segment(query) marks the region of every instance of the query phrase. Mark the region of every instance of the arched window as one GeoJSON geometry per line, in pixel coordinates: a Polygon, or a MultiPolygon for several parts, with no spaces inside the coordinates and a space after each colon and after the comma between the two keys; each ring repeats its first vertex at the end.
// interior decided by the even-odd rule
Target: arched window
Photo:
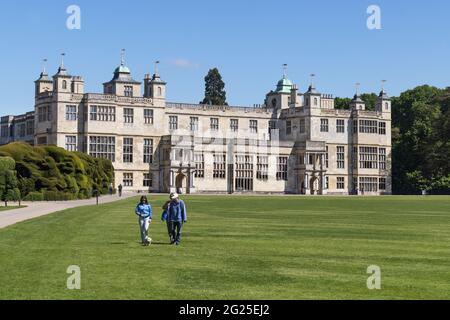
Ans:
{"type": "Polygon", "coordinates": [[[388,110],[389,110],[389,104],[387,101],[385,104],[385,109],[388,110]]]}
{"type": "Polygon", "coordinates": [[[63,90],[67,89],[67,81],[65,80],[63,80],[62,85],[62,89],[65,89],[63,90]]]}
{"type": "Polygon", "coordinates": [[[318,104],[318,99],[316,98],[314,98],[314,106],[317,106],[318,104]]]}
{"type": "Polygon", "coordinates": [[[158,87],[158,96],[162,96],[162,88],[160,87],[158,87]]]}

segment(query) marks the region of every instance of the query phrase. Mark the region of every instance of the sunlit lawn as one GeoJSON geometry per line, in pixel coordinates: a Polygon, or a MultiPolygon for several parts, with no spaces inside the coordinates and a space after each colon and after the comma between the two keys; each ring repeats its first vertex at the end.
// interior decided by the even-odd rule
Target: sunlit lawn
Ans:
{"type": "Polygon", "coordinates": [[[22,223],[0,230],[0,299],[390,299],[395,298],[418,299],[426,298],[450,299],[450,197],[283,197],[197,196],[185,197],[190,221],[185,225],[182,246],[169,246],[165,224],[159,220],[164,197],[151,195],[150,200],[156,212],[150,235],[156,243],[149,247],[140,247],[138,225],[134,210],[137,199],[131,199],[120,202],[68,210],[22,223]],[[367,268],[370,264],[380,266],[382,275],[382,290],[367,290],[367,268]],[[67,267],[76,264],[81,268],[81,290],[66,289],[67,267]]]}

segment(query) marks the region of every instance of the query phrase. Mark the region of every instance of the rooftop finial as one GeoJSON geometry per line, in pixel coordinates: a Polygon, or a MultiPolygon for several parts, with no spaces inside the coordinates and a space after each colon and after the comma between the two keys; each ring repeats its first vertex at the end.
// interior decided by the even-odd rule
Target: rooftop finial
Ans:
{"type": "Polygon", "coordinates": [[[121,51],[121,66],[125,66],[125,51],[127,50],[123,49],[121,51]]]}
{"type": "Polygon", "coordinates": [[[311,88],[314,88],[315,85],[314,82],[316,74],[311,74],[310,77],[310,84],[311,88]]]}
{"type": "Polygon", "coordinates": [[[66,55],[67,54],[63,53],[61,55],[61,69],[64,69],[64,59],[66,55]]]}
{"type": "Polygon", "coordinates": [[[381,80],[382,90],[383,93],[385,90],[385,85],[387,81],[388,80],[381,80]]]}
{"type": "Polygon", "coordinates": [[[158,59],[156,62],[155,60],[155,75],[159,75],[159,69],[158,71],[160,62],[158,59]]]}
{"type": "Polygon", "coordinates": [[[356,96],[359,96],[359,92],[361,84],[360,83],[356,83],[355,85],[356,89],[356,96]]]}
{"type": "Polygon", "coordinates": [[[46,72],[47,66],[47,61],[48,61],[47,59],[43,59],[43,68],[42,73],[43,75],[47,74],[47,70],[46,72]]]}
{"type": "Polygon", "coordinates": [[[283,78],[285,78],[286,80],[287,76],[288,64],[284,64],[282,65],[283,67],[283,78]]]}

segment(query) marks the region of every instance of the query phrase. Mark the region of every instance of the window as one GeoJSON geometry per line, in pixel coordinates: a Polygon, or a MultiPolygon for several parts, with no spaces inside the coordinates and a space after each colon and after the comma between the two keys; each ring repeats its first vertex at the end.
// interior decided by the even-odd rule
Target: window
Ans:
{"type": "Polygon", "coordinates": [[[337,149],[337,168],[340,169],[345,169],[345,147],[343,146],[338,146],[337,149]]]}
{"type": "Polygon", "coordinates": [[[147,124],[154,124],[154,110],[152,109],[144,109],[144,123],[147,124]]]}
{"type": "Polygon", "coordinates": [[[196,165],[195,177],[198,178],[204,178],[205,176],[205,169],[204,154],[202,153],[196,153],[195,155],[194,153],[195,167],[196,165]]]}
{"type": "Polygon", "coordinates": [[[386,184],[386,180],[387,182],[386,178],[380,178],[379,181],[379,190],[384,191],[387,189],[386,184]]]}
{"type": "Polygon", "coordinates": [[[77,107],[74,105],[67,105],[66,108],[66,120],[69,121],[76,121],[77,119],[77,107]]]}
{"type": "Polygon", "coordinates": [[[258,121],[256,120],[250,120],[250,126],[249,124],[250,130],[250,132],[253,133],[258,133],[258,121]]]}
{"type": "Polygon", "coordinates": [[[67,82],[68,81],[64,80],[62,82],[62,89],[66,90],[67,88],[67,82]]]}
{"type": "Polygon", "coordinates": [[[325,160],[325,167],[328,168],[329,168],[329,148],[327,145],[326,149],[325,160]]]}
{"type": "Polygon", "coordinates": [[[298,154],[298,158],[297,160],[299,165],[305,165],[305,154],[301,153],[302,154],[298,154]]]}
{"type": "Polygon", "coordinates": [[[318,99],[316,98],[314,98],[314,106],[317,106],[318,104],[318,99]]]}
{"type": "Polygon", "coordinates": [[[321,119],[321,124],[320,131],[323,132],[329,132],[329,120],[327,119],[321,119]]]}
{"type": "Polygon", "coordinates": [[[29,136],[34,135],[34,121],[27,121],[27,135],[29,136]]]}
{"type": "Polygon", "coordinates": [[[127,97],[133,97],[133,87],[131,86],[125,86],[124,89],[124,96],[127,97]]]}
{"type": "Polygon", "coordinates": [[[213,178],[216,179],[225,179],[226,177],[226,155],[224,154],[214,154],[213,159],[214,157],[213,170],[213,178]]]}
{"type": "Polygon", "coordinates": [[[65,139],[65,149],[68,151],[77,151],[77,137],[75,136],[66,136],[65,139]]]}
{"type": "Polygon", "coordinates": [[[389,110],[389,104],[387,101],[385,104],[385,110],[389,110]]]}
{"type": "Polygon", "coordinates": [[[40,145],[47,145],[47,137],[38,137],[37,140],[37,144],[40,145]]]}
{"type": "Polygon", "coordinates": [[[134,109],[130,108],[124,108],[124,123],[126,123],[130,124],[134,123],[134,109]]]}
{"type": "Polygon", "coordinates": [[[148,164],[152,164],[153,162],[153,139],[144,139],[144,163],[148,164]]]}
{"type": "Polygon", "coordinates": [[[172,130],[177,130],[178,128],[178,117],[176,116],[170,116],[169,119],[169,129],[172,130]]]}
{"type": "Polygon", "coordinates": [[[379,135],[386,135],[386,122],[379,122],[379,135]]]}
{"type": "Polygon", "coordinates": [[[344,190],[345,188],[345,178],[343,177],[337,177],[337,184],[336,188],[339,190],[344,190]]]}
{"type": "Polygon", "coordinates": [[[153,186],[153,182],[152,175],[151,173],[144,173],[143,176],[143,186],[146,187],[151,188],[153,186]]]}
{"type": "Polygon", "coordinates": [[[123,186],[126,187],[132,187],[133,185],[133,173],[124,173],[123,176],[123,186]]]}
{"type": "Polygon", "coordinates": [[[219,119],[217,118],[211,118],[210,121],[210,130],[213,131],[218,131],[219,129],[219,119]]]}
{"type": "Polygon", "coordinates": [[[336,122],[336,132],[339,133],[345,133],[345,121],[341,119],[338,119],[336,122]]]}
{"type": "Polygon", "coordinates": [[[379,169],[382,170],[386,170],[387,158],[386,152],[386,148],[379,148],[379,169]]]}
{"type": "Polygon", "coordinates": [[[253,191],[253,177],[254,173],[253,171],[254,167],[253,162],[253,156],[245,155],[237,155],[236,158],[235,173],[236,171],[235,187],[236,191],[244,192],[249,191],[253,191]]]}
{"type": "Polygon", "coordinates": [[[256,177],[258,180],[262,180],[267,181],[268,179],[268,171],[269,165],[268,156],[258,156],[257,159],[257,170],[256,177]]]}
{"type": "Polygon", "coordinates": [[[190,120],[190,131],[195,132],[197,132],[199,128],[199,118],[197,117],[191,117],[190,120]]]}
{"type": "Polygon", "coordinates": [[[50,121],[51,112],[49,107],[48,106],[38,107],[38,122],[45,122],[50,121]]]}
{"type": "Polygon", "coordinates": [[[99,158],[108,159],[114,162],[115,160],[115,137],[99,136],[89,136],[89,153],[92,157],[99,158]]]}
{"type": "Polygon", "coordinates": [[[2,126],[1,129],[1,137],[5,138],[8,137],[9,137],[9,127],[7,126],[2,126]]]}
{"type": "Polygon", "coordinates": [[[26,124],[24,123],[22,123],[18,125],[18,133],[19,137],[24,137],[26,133],[26,124]]]}
{"type": "Polygon", "coordinates": [[[96,121],[115,122],[116,120],[116,109],[115,107],[107,106],[98,106],[94,105],[90,107],[90,120],[92,121],[96,121]]]}
{"type": "Polygon", "coordinates": [[[126,163],[133,163],[133,138],[124,138],[123,141],[123,162],[126,163]]]}
{"type": "Polygon", "coordinates": [[[290,121],[286,121],[286,135],[291,135],[292,133],[292,122],[290,121]]]}
{"type": "Polygon", "coordinates": [[[230,128],[232,132],[237,132],[239,128],[239,120],[237,119],[231,119],[230,122],[230,128]]]}
{"type": "Polygon", "coordinates": [[[288,157],[278,157],[277,169],[277,173],[276,176],[277,180],[282,180],[287,181],[288,179],[288,157]]]}
{"type": "Polygon", "coordinates": [[[377,169],[378,167],[378,151],[376,147],[361,147],[359,148],[360,168],[363,169],[377,169]]]}
{"type": "Polygon", "coordinates": [[[269,127],[269,136],[271,140],[273,137],[273,133],[276,129],[276,121],[271,120],[268,125],[269,127]]]}
{"type": "Polygon", "coordinates": [[[373,177],[360,177],[359,180],[359,188],[361,192],[377,192],[378,190],[378,179],[373,177]]]}
{"type": "Polygon", "coordinates": [[[304,134],[306,131],[306,123],[305,119],[300,119],[299,130],[300,134],[304,134]]]}
{"type": "Polygon", "coordinates": [[[352,166],[355,170],[357,168],[358,164],[358,149],[357,147],[353,147],[351,156],[352,158],[352,166]]]}
{"type": "Polygon", "coordinates": [[[377,121],[365,120],[360,120],[359,123],[359,132],[362,133],[373,134],[377,134],[378,130],[378,123],[377,121]]]}
{"type": "Polygon", "coordinates": [[[327,177],[329,176],[325,177],[325,189],[329,189],[329,177],[327,177]]]}
{"type": "Polygon", "coordinates": [[[358,133],[358,122],[357,120],[353,120],[353,132],[354,134],[358,133]]]}

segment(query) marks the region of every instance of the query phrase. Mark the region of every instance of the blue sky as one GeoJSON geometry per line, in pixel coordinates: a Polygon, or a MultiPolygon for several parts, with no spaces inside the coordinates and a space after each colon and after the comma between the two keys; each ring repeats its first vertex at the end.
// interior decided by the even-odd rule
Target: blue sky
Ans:
{"type": "Polygon", "coordinates": [[[309,73],[317,74],[316,84],[320,92],[349,97],[354,94],[354,84],[359,81],[363,92],[379,91],[381,79],[389,80],[386,86],[390,94],[396,95],[405,90],[425,83],[442,87],[450,86],[450,3],[445,0],[411,1],[403,0],[317,0],[313,1],[295,0],[273,1],[259,0],[220,1],[204,0],[168,0],[164,1],[140,0],[117,1],[53,0],[27,1],[17,0],[0,3],[0,30],[2,46],[0,53],[2,72],[0,79],[0,102],[1,114],[15,114],[31,110],[34,103],[34,82],[41,71],[43,58],[49,58],[48,68],[51,75],[56,72],[61,52],[67,53],[66,66],[72,75],[83,75],[87,92],[102,92],[102,83],[111,79],[113,70],[120,63],[120,49],[127,48],[126,60],[136,80],[143,80],[144,74],[153,71],[153,61],[161,60],[160,73],[168,83],[168,101],[198,103],[202,98],[204,87],[203,79],[209,68],[218,67],[225,81],[229,103],[235,105],[250,105],[263,102],[264,95],[273,88],[282,75],[281,64],[289,64],[289,78],[299,85],[301,91],[305,91],[309,81],[309,73]],[[373,3],[381,7],[382,30],[370,30],[366,27],[367,7],[373,3]],[[81,30],[66,29],[67,7],[73,4],[81,7],[81,30]]]}

